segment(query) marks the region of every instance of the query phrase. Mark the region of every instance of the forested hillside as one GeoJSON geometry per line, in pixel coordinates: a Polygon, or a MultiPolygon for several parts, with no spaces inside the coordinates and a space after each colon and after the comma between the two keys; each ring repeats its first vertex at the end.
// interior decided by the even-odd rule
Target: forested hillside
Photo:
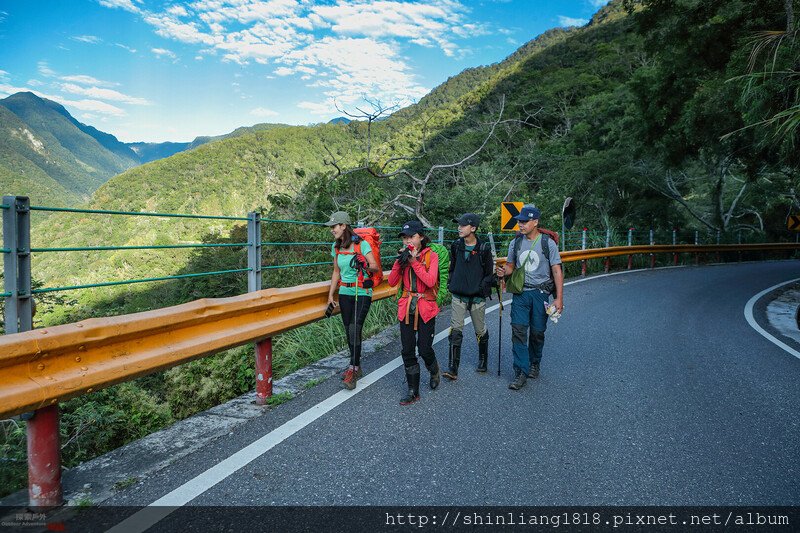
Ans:
{"type": "MultiPolygon", "coordinates": [[[[416,105],[397,111],[387,120],[286,128],[248,133],[125,172],[98,189],[89,205],[101,209],[240,215],[257,208],[273,218],[321,220],[331,211],[343,207],[367,222],[397,222],[416,215],[433,224],[448,224],[454,213],[469,209],[484,215],[488,225],[498,225],[500,200],[534,201],[543,209],[547,226],[560,227],[559,210],[565,196],[577,199],[581,224],[599,229],[692,227],[712,233],[738,230],[778,237],[797,186],[796,130],[760,122],[797,103],[797,76],[784,74],[796,67],[798,48],[786,42],[759,55],[752,54],[759,32],[787,27],[784,1],[703,2],[651,0],[645,2],[611,2],[585,28],[547,32],[496,65],[471,69],[448,80],[416,105]],[[459,166],[429,172],[433,166],[457,162],[476,151],[486,140],[484,148],[459,166]]],[[[33,237],[36,244],[57,243],[62,246],[160,244],[227,238],[231,225],[178,220],[62,215],[33,237]]],[[[72,284],[172,274],[186,265],[191,253],[124,252],[87,255],[78,253],[36,258],[35,277],[47,285],[72,284]]],[[[92,305],[77,307],[91,313],[92,305]]]]}

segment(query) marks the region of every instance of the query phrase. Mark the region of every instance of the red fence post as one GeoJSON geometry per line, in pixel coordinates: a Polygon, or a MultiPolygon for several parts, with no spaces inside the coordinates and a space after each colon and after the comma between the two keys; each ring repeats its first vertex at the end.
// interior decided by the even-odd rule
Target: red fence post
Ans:
{"type": "Polygon", "coordinates": [[[63,495],[61,483],[61,467],[59,421],[59,409],[57,404],[38,409],[27,423],[27,439],[29,506],[35,509],[45,509],[60,506],[63,502],[63,495]]]}
{"type": "Polygon", "coordinates": [[[273,387],[272,362],[272,339],[268,338],[256,343],[255,355],[256,361],[256,405],[264,405],[268,398],[272,397],[273,387]]]}

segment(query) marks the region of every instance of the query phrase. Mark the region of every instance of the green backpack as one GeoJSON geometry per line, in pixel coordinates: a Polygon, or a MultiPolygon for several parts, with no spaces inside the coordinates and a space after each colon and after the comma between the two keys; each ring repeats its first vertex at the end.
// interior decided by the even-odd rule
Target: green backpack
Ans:
{"type": "MultiPolygon", "coordinates": [[[[438,306],[442,306],[446,301],[448,294],[448,284],[450,260],[449,253],[446,247],[437,243],[430,242],[429,246],[433,252],[437,254],[439,262],[438,264],[439,278],[436,301],[438,306]]],[[[398,288],[397,298],[400,298],[403,290],[402,282],[398,288]]]]}
{"type": "Polygon", "coordinates": [[[434,252],[438,255],[439,282],[437,296],[437,305],[441,307],[447,299],[448,293],[448,284],[450,261],[450,254],[446,247],[440,244],[431,242],[429,245],[434,252]]]}

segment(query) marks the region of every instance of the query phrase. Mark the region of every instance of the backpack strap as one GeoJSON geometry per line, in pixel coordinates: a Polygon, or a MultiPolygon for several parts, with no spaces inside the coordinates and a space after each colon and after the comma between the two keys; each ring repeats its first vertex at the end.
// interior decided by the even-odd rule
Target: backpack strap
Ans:
{"type": "MultiPolygon", "coordinates": [[[[542,255],[547,261],[549,267],[550,263],[550,258],[549,243],[550,239],[549,235],[545,233],[541,233],[542,238],[541,239],[542,255]]],[[[552,278],[552,273],[551,276],[552,278]]]]}
{"type": "Polygon", "coordinates": [[[515,269],[517,266],[517,261],[519,257],[520,253],[519,249],[522,241],[523,235],[519,234],[514,238],[513,242],[514,246],[514,250],[513,265],[515,269]]]}

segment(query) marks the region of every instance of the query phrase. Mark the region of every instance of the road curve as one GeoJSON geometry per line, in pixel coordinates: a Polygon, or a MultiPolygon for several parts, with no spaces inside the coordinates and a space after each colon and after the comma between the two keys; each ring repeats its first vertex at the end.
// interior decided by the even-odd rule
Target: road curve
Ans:
{"type": "MultiPolygon", "coordinates": [[[[404,388],[402,370],[398,367],[229,475],[219,475],[187,505],[799,505],[798,477],[800,473],[800,361],[760,335],[746,322],[743,310],[749,299],[764,289],[800,275],[797,261],[659,269],[582,280],[567,287],[563,320],[548,329],[541,376],[517,393],[506,388],[511,377],[509,308],[504,312],[502,377],[496,376],[498,312],[488,316],[491,339],[490,373],[475,374],[476,348],[467,325],[460,380],[431,391],[423,384],[421,402],[407,408],[397,405],[404,388]]],[[[106,501],[104,505],[147,505],[204,474],[209,468],[335,394],[341,385],[333,378],[162,471],[146,481],[106,501]]],[[[367,360],[369,372],[399,356],[396,344],[367,360]]],[[[447,363],[447,339],[435,345],[440,363],[447,363]]],[[[446,329],[446,315],[440,319],[437,330],[446,329]]]]}

